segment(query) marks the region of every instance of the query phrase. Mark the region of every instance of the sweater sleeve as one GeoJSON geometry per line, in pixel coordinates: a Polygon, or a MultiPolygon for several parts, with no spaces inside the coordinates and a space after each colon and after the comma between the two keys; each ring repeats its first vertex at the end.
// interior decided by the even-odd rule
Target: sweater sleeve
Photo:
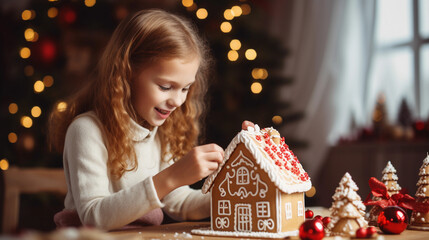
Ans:
{"type": "Polygon", "coordinates": [[[103,141],[102,132],[93,118],[77,118],[69,127],[66,135],[64,153],[64,166],[66,174],[69,193],[72,197],[75,206],[81,220],[84,225],[91,225],[102,229],[109,230],[121,227],[135,220],[153,209],[164,207],[158,198],[151,176],[129,188],[123,189],[117,192],[113,192],[110,185],[111,181],[107,167],[107,160],[108,156],[106,147],[103,141]]]}
{"type": "MultiPolygon", "coordinates": [[[[210,200],[211,194],[203,194],[201,190],[192,189],[188,186],[183,186],[174,190],[162,199],[162,201],[165,206],[163,209],[165,213],[175,220],[181,221],[188,220],[200,220],[206,218],[210,216],[210,200]]],[[[165,163],[165,162],[161,165],[161,169],[164,169],[173,163],[170,161],[169,163],[165,163]]]]}

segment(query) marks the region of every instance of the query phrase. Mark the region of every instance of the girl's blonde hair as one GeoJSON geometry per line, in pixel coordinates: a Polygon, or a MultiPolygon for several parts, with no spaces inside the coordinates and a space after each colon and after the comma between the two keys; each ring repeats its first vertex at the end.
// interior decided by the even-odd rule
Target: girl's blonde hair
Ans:
{"type": "Polygon", "coordinates": [[[168,155],[170,159],[176,159],[182,157],[197,143],[204,111],[204,97],[207,91],[207,80],[211,59],[206,42],[198,36],[196,28],[185,19],[161,10],[142,10],[121,22],[114,32],[101,58],[97,67],[96,77],[79,92],[72,96],[67,102],[67,109],[61,112],[55,109],[51,114],[49,121],[49,141],[56,150],[63,151],[67,128],[76,116],[90,110],[94,111],[102,123],[102,129],[107,139],[108,165],[111,175],[118,179],[127,171],[135,170],[138,166],[137,158],[133,146],[132,135],[130,131],[130,120],[141,122],[132,104],[131,97],[132,78],[146,65],[162,59],[178,58],[185,59],[196,57],[200,60],[200,65],[196,75],[196,81],[190,88],[185,102],[181,107],[176,109],[158,130],[159,137],[162,143],[161,152],[163,159],[168,155]]]}

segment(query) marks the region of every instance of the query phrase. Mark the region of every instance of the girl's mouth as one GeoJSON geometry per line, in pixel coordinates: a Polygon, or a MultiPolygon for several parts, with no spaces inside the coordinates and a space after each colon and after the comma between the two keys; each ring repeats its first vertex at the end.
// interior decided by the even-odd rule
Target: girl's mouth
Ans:
{"type": "Polygon", "coordinates": [[[163,110],[155,107],[155,109],[158,113],[160,117],[164,119],[168,117],[171,112],[172,111],[163,110]]]}

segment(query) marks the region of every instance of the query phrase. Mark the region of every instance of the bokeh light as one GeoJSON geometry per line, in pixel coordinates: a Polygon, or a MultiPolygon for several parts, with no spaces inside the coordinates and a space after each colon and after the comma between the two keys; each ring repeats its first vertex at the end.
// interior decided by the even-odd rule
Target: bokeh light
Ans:
{"type": "Polygon", "coordinates": [[[206,9],[202,8],[201,8],[197,10],[196,14],[197,18],[202,19],[206,19],[208,15],[208,13],[206,9]]]}
{"type": "Polygon", "coordinates": [[[224,12],[224,18],[227,20],[232,20],[234,17],[234,15],[231,9],[226,9],[224,12]]]}
{"type": "Polygon", "coordinates": [[[58,9],[56,7],[52,7],[48,9],[47,14],[49,18],[54,18],[58,16],[58,9]]]}
{"type": "Polygon", "coordinates": [[[36,118],[40,116],[42,112],[40,107],[38,106],[34,106],[31,110],[31,115],[36,118]]]}
{"type": "Polygon", "coordinates": [[[34,85],[34,90],[36,93],[40,93],[40,92],[44,91],[45,86],[43,82],[39,80],[35,82],[34,85]]]}
{"type": "Polygon", "coordinates": [[[311,190],[309,190],[305,193],[306,197],[310,197],[310,198],[314,196],[316,193],[316,189],[313,185],[310,189],[311,190]]]}
{"type": "Polygon", "coordinates": [[[229,33],[232,29],[232,25],[228,22],[222,22],[222,24],[220,26],[221,31],[225,33],[229,33]]]}
{"type": "Polygon", "coordinates": [[[18,139],[17,134],[13,132],[12,132],[8,134],[8,141],[11,143],[16,143],[18,139]]]}
{"type": "Polygon", "coordinates": [[[14,114],[18,112],[18,105],[15,103],[10,103],[8,109],[9,109],[9,113],[14,114]]]}
{"type": "Polygon", "coordinates": [[[9,164],[8,160],[4,158],[5,159],[0,160],[0,169],[3,170],[8,170],[9,168],[9,164]]]}
{"type": "Polygon", "coordinates": [[[31,128],[33,124],[33,122],[31,118],[27,116],[23,116],[21,119],[21,121],[20,121],[22,126],[24,126],[26,128],[31,128]]]}
{"type": "Polygon", "coordinates": [[[278,125],[282,123],[283,121],[282,117],[277,115],[275,116],[273,116],[272,121],[273,123],[278,125]]]}
{"type": "Polygon", "coordinates": [[[233,6],[231,9],[233,16],[237,17],[241,16],[243,12],[240,6],[233,6]]]}
{"type": "Polygon", "coordinates": [[[89,7],[93,7],[96,3],[96,0],[85,0],[84,2],[85,6],[89,7]]]}
{"type": "Polygon", "coordinates": [[[54,81],[53,77],[49,75],[46,75],[43,79],[43,83],[45,87],[51,87],[53,85],[54,81]]]}
{"type": "Polygon", "coordinates": [[[36,14],[34,10],[24,10],[21,14],[22,21],[23,20],[25,21],[34,19],[36,16],[36,14]]]}
{"type": "Polygon", "coordinates": [[[252,60],[256,59],[257,55],[256,51],[253,49],[247,49],[245,53],[245,55],[248,60],[252,60]]]}
{"type": "Polygon", "coordinates": [[[259,94],[262,90],[263,89],[262,85],[258,82],[254,82],[253,84],[252,82],[251,89],[252,93],[257,94],[259,94]]]}
{"type": "Polygon", "coordinates": [[[60,112],[64,112],[67,108],[67,103],[65,102],[59,102],[57,105],[57,110],[60,112]]]}
{"type": "Polygon", "coordinates": [[[238,52],[234,50],[230,50],[228,53],[228,60],[232,61],[236,61],[237,60],[239,56],[238,52]]]}
{"type": "Polygon", "coordinates": [[[241,43],[238,39],[234,39],[232,40],[231,40],[230,44],[230,48],[233,50],[239,50],[241,47],[241,43]]]}
{"type": "Polygon", "coordinates": [[[21,58],[26,59],[30,57],[31,56],[31,52],[29,48],[27,47],[23,47],[22,49],[21,47],[20,54],[21,58]]]}
{"type": "Polygon", "coordinates": [[[242,4],[241,7],[242,11],[242,15],[247,15],[251,13],[251,9],[250,5],[246,4],[242,4]]]}
{"type": "Polygon", "coordinates": [[[182,5],[185,7],[191,7],[194,3],[194,1],[192,0],[182,0],[182,5]]]}

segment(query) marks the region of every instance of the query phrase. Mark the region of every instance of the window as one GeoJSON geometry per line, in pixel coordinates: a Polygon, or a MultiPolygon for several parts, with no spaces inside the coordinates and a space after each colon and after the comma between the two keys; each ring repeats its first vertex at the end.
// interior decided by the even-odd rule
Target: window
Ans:
{"type": "Polygon", "coordinates": [[[244,167],[240,167],[237,171],[236,182],[237,180],[237,185],[244,185],[249,184],[249,174],[248,169],[244,167]]]}
{"type": "Polygon", "coordinates": [[[218,214],[221,215],[230,215],[231,213],[231,209],[230,211],[231,205],[229,200],[219,200],[218,203],[218,214]]]}
{"type": "Polygon", "coordinates": [[[427,68],[429,61],[429,16],[426,11],[429,7],[429,0],[397,0],[394,5],[390,0],[377,0],[376,9],[376,16],[374,34],[375,38],[374,53],[369,75],[367,87],[368,101],[366,105],[368,109],[372,109],[381,93],[386,105],[388,117],[390,121],[396,121],[399,113],[401,103],[404,99],[413,114],[412,118],[425,119],[429,116],[429,98],[426,92],[429,87],[429,73],[427,68]]]}
{"type": "Polygon", "coordinates": [[[292,204],[289,202],[288,201],[285,205],[286,217],[286,219],[291,219],[292,217],[292,204]]]}
{"type": "Polygon", "coordinates": [[[257,216],[258,218],[265,217],[270,217],[270,206],[269,202],[258,202],[257,205],[257,216]]]}
{"type": "Polygon", "coordinates": [[[304,214],[303,203],[302,201],[298,201],[298,206],[297,213],[298,211],[298,216],[303,216],[304,214]]]}

